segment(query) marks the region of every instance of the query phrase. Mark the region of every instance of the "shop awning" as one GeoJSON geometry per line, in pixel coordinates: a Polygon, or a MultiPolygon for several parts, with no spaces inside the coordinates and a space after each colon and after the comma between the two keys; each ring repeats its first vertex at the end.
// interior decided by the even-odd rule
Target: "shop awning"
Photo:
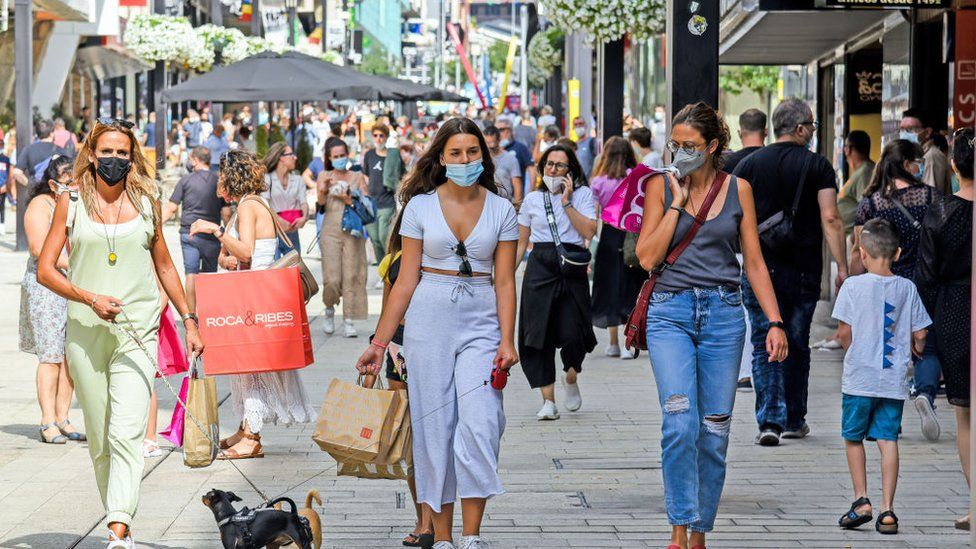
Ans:
{"type": "Polygon", "coordinates": [[[719,59],[722,64],[784,65],[809,63],[821,57],[882,22],[892,12],[883,10],[820,10],[816,11],[756,11],[739,18],[739,23],[731,28],[723,28],[720,36],[719,59]]]}
{"type": "Polygon", "coordinates": [[[85,75],[90,78],[102,80],[137,73],[151,69],[152,67],[131,54],[123,48],[118,46],[90,46],[79,48],[76,54],[75,71],[85,75]]]}
{"type": "MultiPolygon", "coordinates": [[[[89,22],[89,2],[81,0],[33,0],[33,8],[38,18],[51,18],[68,21],[89,22]]],[[[14,2],[10,2],[11,10],[14,2]]]]}

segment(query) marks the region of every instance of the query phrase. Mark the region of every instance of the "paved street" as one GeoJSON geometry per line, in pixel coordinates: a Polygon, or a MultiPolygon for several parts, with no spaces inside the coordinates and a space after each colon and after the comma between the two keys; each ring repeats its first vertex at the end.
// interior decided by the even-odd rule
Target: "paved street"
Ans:
{"type": "MultiPolygon", "coordinates": [[[[503,440],[501,469],[508,493],[490,502],[483,534],[496,547],[665,547],[669,538],[661,481],[659,436],[661,417],[647,360],[626,362],[601,356],[607,334],[601,333],[599,350],[587,360],[581,381],[585,405],[579,413],[565,413],[558,422],[539,423],[534,416],[540,403],[517,368],[506,391],[507,430],[503,440]]],[[[938,402],[944,433],[938,444],[923,441],[914,410],[906,407],[900,482],[896,508],[903,533],[885,538],[868,527],[854,533],[838,530],[835,520],[851,503],[850,484],[839,434],[841,353],[815,353],[810,394],[812,436],[771,449],[754,446],[753,394],[740,392],[733,426],[728,479],[715,533],[710,539],[711,548],[793,547],[867,548],[872,547],[964,547],[965,535],[952,529],[952,519],[966,511],[966,489],[956,455],[952,413],[943,399],[938,402]]],[[[12,236],[6,235],[0,251],[0,339],[0,547],[53,549],[73,546],[103,515],[84,445],[49,446],[38,443],[33,357],[17,351],[19,287],[27,254],[11,252],[12,236]]],[[[414,520],[405,483],[335,477],[332,460],[310,440],[314,425],[296,428],[268,427],[263,435],[268,457],[239,464],[268,494],[276,494],[310,476],[326,471],[288,496],[302,501],[308,488],[317,488],[324,498],[322,512],[325,547],[397,547],[414,520]]],[[[229,464],[219,462],[201,471],[184,468],[178,452],[147,462],[140,512],[133,526],[140,548],[219,548],[215,520],[199,499],[211,486],[234,491],[252,505],[259,501],[229,464]]],[[[333,377],[352,379],[352,367],[371,326],[362,323],[358,340],[323,336],[318,315],[323,305],[315,300],[310,306],[316,363],[302,372],[313,401],[318,404],[333,377]]],[[[877,449],[869,447],[870,497],[880,503],[877,449]]],[[[100,525],[76,547],[101,548],[104,531],[100,525]]],[[[173,400],[158,383],[162,400],[159,423],[167,424],[173,400]]],[[[371,290],[371,313],[379,312],[379,292],[371,290]]],[[[235,422],[228,409],[221,423],[231,429],[235,422]]],[[[220,396],[227,394],[227,380],[220,380],[220,396]]],[[[75,409],[71,418],[80,424],[82,415],[75,409]]]]}

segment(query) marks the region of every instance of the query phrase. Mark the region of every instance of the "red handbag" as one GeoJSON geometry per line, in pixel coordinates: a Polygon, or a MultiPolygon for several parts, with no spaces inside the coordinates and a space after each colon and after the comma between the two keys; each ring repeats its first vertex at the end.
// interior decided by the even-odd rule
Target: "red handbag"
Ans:
{"type": "Polygon", "coordinates": [[[683,252],[687,248],[702,225],[706,220],[709,211],[728,174],[724,172],[719,172],[694,219],[690,228],[681,241],[668,252],[665,260],[650,271],[649,277],[643,284],[634,308],[628,318],[624,331],[626,348],[638,351],[647,349],[647,337],[646,330],[649,301],[657,280],[664,271],[672,266],[683,252]]]}

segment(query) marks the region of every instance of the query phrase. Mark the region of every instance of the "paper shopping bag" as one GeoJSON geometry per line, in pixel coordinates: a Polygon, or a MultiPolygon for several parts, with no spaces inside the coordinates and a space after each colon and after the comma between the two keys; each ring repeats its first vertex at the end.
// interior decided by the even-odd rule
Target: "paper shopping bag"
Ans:
{"type": "Polygon", "coordinates": [[[640,233],[645,196],[645,188],[648,177],[664,172],[639,163],[635,168],[633,168],[621,182],[602,211],[601,217],[604,222],[616,228],[630,232],[640,233]]]}
{"type": "Polygon", "coordinates": [[[197,468],[209,466],[217,456],[219,431],[218,407],[215,378],[209,377],[199,378],[191,377],[189,381],[186,402],[185,426],[183,440],[183,455],[185,465],[192,468],[197,468]]]}
{"type": "Polygon", "coordinates": [[[205,368],[207,375],[258,373],[302,368],[314,362],[310,334],[298,267],[204,274],[196,276],[197,307],[200,323],[200,335],[206,343],[206,357],[205,368]]]}
{"type": "Polygon", "coordinates": [[[163,430],[158,435],[171,442],[178,447],[182,446],[183,442],[185,411],[182,402],[186,402],[188,392],[189,376],[185,376],[182,381],[178,399],[175,405],[169,426],[163,430]]]}
{"type": "Polygon", "coordinates": [[[338,465],[337,472],[339,476],[350,476],[369,479],[384,479],[405,480],[413,475],[412,444],[412,432],[408,405],[407,390],[397,391],[399,403],[392,418],[390,433],[384,435],[389,439],[380,443],[380,447],[386,449],[372,461],[365,461],[337,458],[338,465]]]}
{"type": "Polygon", "coordinates": [[[312,438],[322,450],[328,452],[336,460],[355,460],[372,462],[378,457],[389,451],[393,420],[400,404],[398,392],[365,388],[360,385],[333,379],[326,393],[315,431],[312,438]]]}

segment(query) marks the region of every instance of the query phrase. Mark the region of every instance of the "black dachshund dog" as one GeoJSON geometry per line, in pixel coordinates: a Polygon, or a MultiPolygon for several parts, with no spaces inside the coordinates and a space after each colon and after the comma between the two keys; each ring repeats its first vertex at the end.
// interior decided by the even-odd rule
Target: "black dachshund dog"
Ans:
{"type": "Polygon", "coordinates": [[[202,497],[203,504],[210,508],[218,524],[224,549],[259,549],[265,547],[269,549],[278,549],[293,542],[299,549],[312,549],[312,533],[307,520],[299,515],[294,501],[288,498],[279,498],[254,509],[245,507],[240,510],[234,509],[233,502],[243,501],[235,493],[213,489],[202,497]],[[291,511],[277,510],[272,506],[279,502],[287,502],[291,507],[291,511]]]}

